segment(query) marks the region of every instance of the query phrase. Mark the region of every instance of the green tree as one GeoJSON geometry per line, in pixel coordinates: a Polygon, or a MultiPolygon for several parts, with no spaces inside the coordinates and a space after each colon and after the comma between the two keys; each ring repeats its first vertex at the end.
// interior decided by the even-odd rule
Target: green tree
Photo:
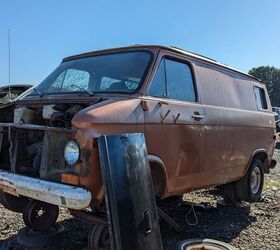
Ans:
{"type": "Polygon", "coordinates": [[[249,70],[249,74],[265,82],[272,105],[272,106],[276,106],[279,107],[280,105],[280,69],[276,68],[272,66],[261,66],[259,67],[253,68],[249,70]]]}

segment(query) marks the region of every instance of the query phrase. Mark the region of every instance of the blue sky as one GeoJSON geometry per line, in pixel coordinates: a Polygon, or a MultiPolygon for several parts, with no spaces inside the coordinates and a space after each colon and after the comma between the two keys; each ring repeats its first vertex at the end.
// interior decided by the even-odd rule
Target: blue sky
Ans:
{"type": "Polygon", "coordinates": [[[274,0],[158,0],[144,0],[140,1],[126,0],[111,1],[105,0],[50,0],[46,1],[30,0],[1,0],[0,15],[0,85],[8,82],[8,48],[7,29],[11,28],[11,83],[39,83],[60,63],[61,59],[67,56],[93,50],[135,44],[154,44],[173,45],[211,57],[221,62],[247,72],[253,66],[268,65],[280,67],[280,0],[274,0]]]}

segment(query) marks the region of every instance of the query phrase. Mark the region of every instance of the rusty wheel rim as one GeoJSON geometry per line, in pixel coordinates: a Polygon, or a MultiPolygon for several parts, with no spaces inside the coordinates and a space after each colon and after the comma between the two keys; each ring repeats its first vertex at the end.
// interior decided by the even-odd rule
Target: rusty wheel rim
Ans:
{"type": "Polygon", "coordinates": [[[259,167],[255,166],[252,172],[250,182],[251,190],[253,194],[259,193],[258,192],[260,188],[261,182],[261,173],[259,167]]]}

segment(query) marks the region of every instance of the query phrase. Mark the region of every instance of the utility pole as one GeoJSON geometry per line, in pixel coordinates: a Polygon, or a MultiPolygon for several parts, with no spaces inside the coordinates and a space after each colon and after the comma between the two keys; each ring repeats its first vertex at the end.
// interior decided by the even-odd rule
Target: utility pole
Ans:
{"type": "Polygon", "coordinates": [[[11,81],[11,71],[10,66],[11,62],[10,55],[10,27],[8,30],[8,76],[9,92],[9,97],[10,101],[12,99],[11,92],[11,87],[10,89],[11,81]]]}

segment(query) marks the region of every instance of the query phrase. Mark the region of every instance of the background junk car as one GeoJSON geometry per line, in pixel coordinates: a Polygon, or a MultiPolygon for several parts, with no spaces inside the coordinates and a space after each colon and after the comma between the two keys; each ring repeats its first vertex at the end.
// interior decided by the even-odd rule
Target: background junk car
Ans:
{"type": "Polygon", "coordinates": [[[29,84],[10,84],[12,85],[8,85],[2,86],[0,88],[0,104],[8,102],[14,99],[19,96],[27,90],[33,86],[29,84]]]}
{"type": "Polygon", "coordinates": [[[11,210],[22,211],[26,205],[26,197],[75,210],[82,210],[90,206],[92,210],[92,218],[97,222],[102,221],[103,201],[104,196],[96,138],[104,134],[145,133],[147,146],[155,193],[162,198],[180,195],[191,190],[223,185],[225,197],[236,200],[257,201],[261,195],[264,177],[264,172],[269,172],[269,168],[274,166],[275,162],[272,158],[275,141],[275,123],[265,85],[256,78],[218,63],[211,59],[176,48],[159,46],[132,46],[128,47],[92,52],[66,58],[47,78],[27,95],[16,102],[0,110],[1,151],[0,156],[0,187],[2,191],[2,203],[11,210]],[[227,190],[234,188],[234,194],[227,190]]]}

